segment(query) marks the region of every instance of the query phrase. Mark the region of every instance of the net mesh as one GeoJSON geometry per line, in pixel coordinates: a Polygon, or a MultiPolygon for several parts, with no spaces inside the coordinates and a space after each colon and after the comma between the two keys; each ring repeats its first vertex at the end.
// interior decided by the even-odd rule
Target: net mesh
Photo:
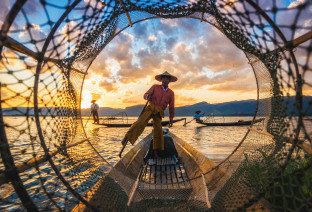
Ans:
{"type": "Polygon", "coordinates": [[[311,31],[311,1],[293,1],[286,7],[278,1],[227,0],[223,1],[123,1],[71,0],[58,2],[49,0],[33,1],[20,0],[13,3],[3,20],[0,36],[0,60],[1,106],[0,111],[1,149],[0,177],[1,189],[1,208],[7,204],[14,205],[11,210],[24,208],[30,211],[49,210],[105,211],[110,210],[147,210],[154,211],[169,210],[210,210],[215,211],[238,210],[262,210],[307,211],[312,209],[311,122],[312,98],[306,96],[312,88],[311,75],[311,54],[312,50],[311,31]],[[113,167],[109,160],[97,151],[98,142],[88,139],[81,117],[81,93],[85,77],[92,62],[111,40],[130,25],[155,18],[194,18],[212,25],[222,32],[235,46],[244,52],[254,72],[257,85],[257,106],[254,117],[265,117],[265,124],[253,124],[235,150],[220,164],[214,164],[183,141],[172,135],[178,141],[177,148],[183,155],[187,178],[183,188],[179,182],[172,182],[172,188],[151,188],[153,183],[138,181],[142,161],[150,136],[141,142],[113,167]],[[6,118],[10,116],[19,116],[18,121],[6,118]]]}

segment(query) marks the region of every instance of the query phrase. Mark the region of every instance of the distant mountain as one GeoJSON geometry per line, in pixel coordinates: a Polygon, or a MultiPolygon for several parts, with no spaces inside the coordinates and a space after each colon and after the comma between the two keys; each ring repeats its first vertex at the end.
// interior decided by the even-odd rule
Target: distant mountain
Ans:
{"type": "Polygon", "coordinates": [[[139,105],[135,106],[127,107],[126,106],[125,111],[128,116],[136,116],[140,115],[140,114],[144,107],[144,105],[139,105]]]}
{"type": "MultiPolygon", "coordinates": [[[[212,113],[217,116],[250,116],[254,115],[257,103],[257,100],[244,100],[242,101],[235,101],[223,103],[215,104],[210,104],[206,102],[202,102],[191,105],[179,107],[175,107],[175,116],[194,116],[195,111],[199,110],[208,115],[212,113]]],[[[125,112],[129,116],[138,116],[141,112],[144,106],[145,105],[138,105],[136,106],[127,107],[124,109],[119,108],[101,107],[99,110],[99,116],[111,116],[121,112],[125,112]]],[[[3,108],[3,115],[10,116],[15,116],[24,115],[28,109],[29,116],[34,114],[33,108],[17,107],[19,108],[3,108]]],[[[312,116],[312,96],[303,96],[303,109],[307,116],[312,116]]],[[[296,97],[290,97],[288,98],[284,97],[284,105],[288,104],[288,109],[287,113],[293,113],[298,116],[298,113],[294,109],[296,101],[296,97]]],[[[66,109],[50,108],[40,108],[42,114],[50,115],[65,114],[67,113],[61,113],[66,109]]],[[[82,116],[90,116],[90,109],[81,109],[82,116]]],[[[165,115],[168,116],[168,107],[165,111],[165,115]]],[[[267,101],[267,99],[264,99],[260,101],[267,101]]]]}
{"type": "MultiPolygon", "coordinates": [[[[236,101],[224,103],[216,104],[210,104],[206,102],[201,102],[193,105],[178,107],[175,110],[175,115],[178,116],[190,116],[194,115],[195,111],[199,110],[207,115],[212,114],[216,115],[233,116],[247,116],[254,115],[254,114],[256,107],[257,101],[255,100],[246,100],[242,101],[236,101]]],[[[164,111],[167,112],[164,114],[168,115],[168,111],[164,111]]]]}
{"type": "MultiPolygon", "coordinates": [[[[257,100],[245,100],[241,101],[235,101],[223,103],[215,104],[210,104],[206,102],[202,102],[192,105],[180,107],[175,108],[175,116],[193,116],[196,110],[200,110],[207,115],[212,114],[212,113],[217,116],[250,116],[254,115],[256,108],[257,104],[257,100]]],[[[284,105],[288,105],[287,108],[287,114],[293,113],[295,115],[299,115],[295,107],[296,103],[296,97],[293,96],[288,98],[284,97],[284,105]]],[[[304,113],[308,116],[312,116],[312,96],[303,96],[303,109],[304,113]]],[[[268,101],[268,99],[262,99],[259,103],[268,101]]],[[[168,115],[168,111],[166,108],[165,115],[168,115]]]]}

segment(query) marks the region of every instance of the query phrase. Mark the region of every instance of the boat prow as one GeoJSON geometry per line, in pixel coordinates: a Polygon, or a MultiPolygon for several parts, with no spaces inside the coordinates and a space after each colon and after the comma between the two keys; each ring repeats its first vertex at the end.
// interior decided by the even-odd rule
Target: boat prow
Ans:
{"type": "MultiPolygon", "coordinates": [[[[201,153],[173,134],[169,132],[168,136],[172,138],[179,157],[178,163],[172,158],[155,159],[143,160],[152,142],[152,134],[149,135],[130,150],[124,157],[120,159],[108,173],[88,192],[87,197],[89,203],[97,207],[100,211],[121,210],[125,210],[129,207],[135,209],[149,207],[156,202],[159,207],[164,204],[170,208],[179,206],[201,209],[210,208],[209,194],[208,190],[218,187],[219,180],[227,174],[221,168],[215,169],[216,165],[213,161],[207,158],[201,153]],[[113,204],[107,204],[113,201],[113,204]]],[[[84,204],[80,203],[75,207],[74,211],[89,211],[84,204]]]]}

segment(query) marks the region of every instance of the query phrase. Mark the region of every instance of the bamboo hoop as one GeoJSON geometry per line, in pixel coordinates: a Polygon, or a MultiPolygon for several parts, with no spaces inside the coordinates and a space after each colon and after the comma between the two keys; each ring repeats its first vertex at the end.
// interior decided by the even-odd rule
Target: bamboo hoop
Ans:
{"type": "MultiPolygon", "coordinates": [[[[17,164],[17,169],[18,173],[21,173],[43,162],[46,162],[48,159],[49,158],[54,156],[60,152],[60,149],[56,149],[48,154],[49,155],[44,155],[37,157],[31,159],[18,165],[17,164]]],[[[0,174],[0,186],[3,184],[8,183],[9,181],[5,175],[4,173],[0,174]]],[[[84,139],[80,141],[69,145],[65,147],[66,149],[71,147],[76,146],[84,142],[90,140],[88,139],[84,139]]]]}

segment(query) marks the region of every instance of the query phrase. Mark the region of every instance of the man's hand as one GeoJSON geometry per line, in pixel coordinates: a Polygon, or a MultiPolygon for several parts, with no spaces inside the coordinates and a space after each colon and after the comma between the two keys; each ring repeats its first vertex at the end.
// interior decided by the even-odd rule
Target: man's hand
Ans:
{"type": "Polygon", "coordinates": [[[173,126],[173,121],[174,120],[170,119],[168,127],[169,127],[169,128],[173,126]]]}
{"type": "Polygon", "coordinates": [[[152,96],[154,92],[155,91],[151,91],[147,96],[147,99],[150,99],[152,96]]]}

